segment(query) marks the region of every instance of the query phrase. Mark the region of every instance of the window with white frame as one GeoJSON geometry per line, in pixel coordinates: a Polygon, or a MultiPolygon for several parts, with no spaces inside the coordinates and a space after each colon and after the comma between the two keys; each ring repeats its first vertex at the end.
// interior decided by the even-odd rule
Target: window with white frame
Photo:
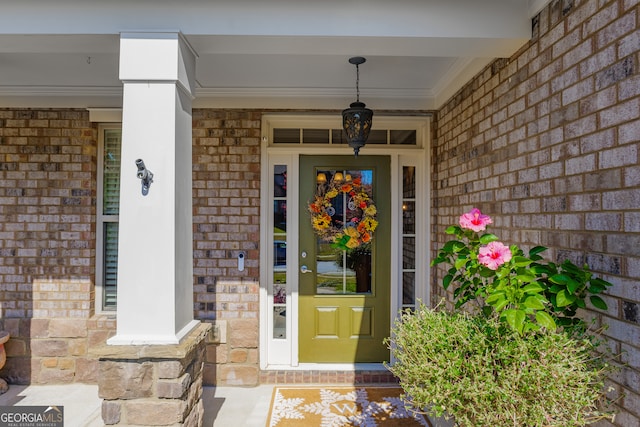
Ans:
{"type": "Polygon", "coordinates": [[[117,297],[118,236],[120,181],[122,131],[120,126],[105,126],[99,126],[98,155],[98,162],[97,231],[96,289],[96,308],[107,311],[116,309],[117,297]]]}

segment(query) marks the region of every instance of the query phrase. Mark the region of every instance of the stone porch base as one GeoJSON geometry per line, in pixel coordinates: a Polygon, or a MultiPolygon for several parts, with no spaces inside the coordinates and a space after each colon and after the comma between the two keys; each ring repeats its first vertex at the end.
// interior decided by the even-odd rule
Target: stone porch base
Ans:
{"type": "Polygon", "coordinates": [[[202,377],[205,349],[205,340],[212,325],[201,323],[176,345],[105,345],[94,350],[93,354],[99,358],[98,387],[99,397],[103,399],[102,416],[105,425],[148,426],[154,425],[194,427],[202,426],[204,410],[202,400],[202,377]]]}

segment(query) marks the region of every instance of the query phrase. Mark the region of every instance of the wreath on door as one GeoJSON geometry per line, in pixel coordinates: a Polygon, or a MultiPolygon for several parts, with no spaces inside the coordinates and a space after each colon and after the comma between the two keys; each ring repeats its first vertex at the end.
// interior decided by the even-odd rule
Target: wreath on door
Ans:
{"type": "Polygon", "coordinates": [[[309,204],[309,208],[313,230],[324,242],[332,242],[332,246],[345,250],[353,250],[369,243],[378,225],[376,218],[377,210],[370,193],[363,187],[360,177],[347,182],[331,182],[324,189],[324,194],[316,194],[314,201],[309,204]],[[336,212],[333,201],[337,197],[345,197],[347,204],[346,214],[344,223],[335,216],[336,212]]]}

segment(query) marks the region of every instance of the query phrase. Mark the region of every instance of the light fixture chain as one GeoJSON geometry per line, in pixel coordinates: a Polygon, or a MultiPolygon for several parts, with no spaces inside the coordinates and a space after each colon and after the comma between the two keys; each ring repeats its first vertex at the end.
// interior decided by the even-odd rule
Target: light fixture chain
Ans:
{"type": "Polygon", "coordinates": [[[356,64],[356,68],[357,76],[356,80],[357,98],[357,102],[359,102],[359,64],[356,64]]]}

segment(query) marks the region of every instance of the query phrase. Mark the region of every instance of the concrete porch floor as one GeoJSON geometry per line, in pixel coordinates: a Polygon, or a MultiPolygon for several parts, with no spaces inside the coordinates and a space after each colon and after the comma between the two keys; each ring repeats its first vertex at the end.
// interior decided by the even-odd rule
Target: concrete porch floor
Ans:
{"type": "MultiPolygon", "coordinates": [[[[9,391],[0,396],[0,406],[64,406],[64,427],[104,427],[101,416],[101,401],[98,397],[98,385],[76,384],[67,385],[34,385],[30,386],[16,385],[10,385],[9,391]]],[[[254,387],[204,387],[203,391],[204,411],[203,427],[265,427],[273,389],[277,385],[267,384],[254,387]]],[[[432,427],[451,427],[453,423],[442,420],[431,420],[432,427]]]]}
{"type": "MultiPolygon", "coordinates": [[[[102,401],[98,397],[98,385],[76,384],[66,385],[10,385],[9,391],[0,396],[0,406],[64,406],[64,427],[100,427],[104,426],[101,416],[101,407],[102,401]]],[[[270,384],[250,388],[238,387],[203,387],[203,398],[205,411],[203,427],[265,427],[267,415],[274,385],[270,384]]]]}

